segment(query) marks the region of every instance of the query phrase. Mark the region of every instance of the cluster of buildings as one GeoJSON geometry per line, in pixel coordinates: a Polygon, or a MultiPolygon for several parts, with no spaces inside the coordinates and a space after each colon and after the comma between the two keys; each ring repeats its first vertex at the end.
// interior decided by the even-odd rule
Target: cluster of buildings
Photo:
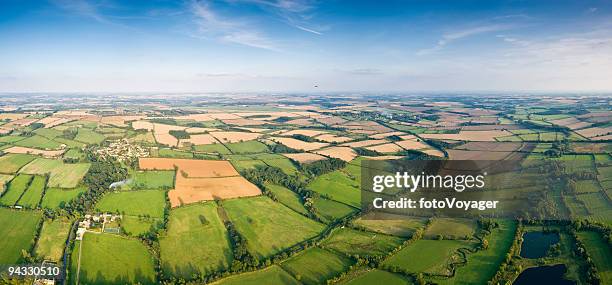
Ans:
{"type": "Polygon", "coordinates": [[[100,232],[104,232],[105,226],[107,224],[121,219],[123,217],[120,215],[116,215],[107,213],[98,214],[92,215],[88,214],[84,217],[82,221],[79,222],[76,234],[76,240],[82,240],[85,232],[90,231],[91,228],[99,226],[100,232]]]}
{"type": "Polygon", "coordinates": [[[132,158],[145,157],[149,156],[149,152],[148,148],[135,144],[131,144],[127,139],[119,139],[121,140],[112,141],[107,147],[99,148],[95,151],[99,156],[104,157],[111,157],[115,158],[120,161],[124,161],[128,160],[132,158]]]}

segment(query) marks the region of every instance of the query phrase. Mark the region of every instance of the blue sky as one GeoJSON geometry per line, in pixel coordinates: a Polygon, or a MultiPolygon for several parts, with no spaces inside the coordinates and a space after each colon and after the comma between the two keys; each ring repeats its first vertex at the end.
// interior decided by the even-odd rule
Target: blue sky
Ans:
{"type": "Polygon", "coordinates": [[[144,1],[90,0],[15,1],[0,0],[0,91],[52,91],[123,92],[156,91],[163,92],[358,91],[375,92],[398,91],[612,91],[612,1],[320,1],[298,0],[144,1]]]}

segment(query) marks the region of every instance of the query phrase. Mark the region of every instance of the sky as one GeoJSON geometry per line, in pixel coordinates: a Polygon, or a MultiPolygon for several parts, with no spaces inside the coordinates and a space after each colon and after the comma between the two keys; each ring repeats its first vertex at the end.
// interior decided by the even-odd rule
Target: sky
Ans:
{"type": "Polygon", "coordinates": [[[263,0],[173,1],[65,0],[37,1],[0,0],[0,92],[350,92],[481,91],[612,92],[612,1],[579,0],[575,1],[459,1],[415,1],[263,0]]]}

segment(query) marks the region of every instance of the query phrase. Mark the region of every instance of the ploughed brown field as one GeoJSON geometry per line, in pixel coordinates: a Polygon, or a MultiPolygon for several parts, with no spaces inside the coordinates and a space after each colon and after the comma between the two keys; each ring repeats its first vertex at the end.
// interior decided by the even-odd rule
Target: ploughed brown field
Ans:
{"type": "Polygon", "coordinates": [[[174,189],[169,191],[168,194],[172,207],[177,207],[186,204],[195,203],[201,201],[227,199],[232,198],[256,196],[261,194],[260,189],[241,176],[228,161],[199,160],[185,159],[155,158],[139,158],[140,169],[147,170],[177,170],[175,185],[174,189]]]}

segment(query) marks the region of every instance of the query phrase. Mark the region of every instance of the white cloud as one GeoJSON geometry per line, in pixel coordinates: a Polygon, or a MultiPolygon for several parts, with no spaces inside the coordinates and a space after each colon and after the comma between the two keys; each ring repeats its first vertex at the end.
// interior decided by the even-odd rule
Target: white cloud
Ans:
{"type": "Polygon", "coordinates": [[[462,30],[458,30],[444,34],[442,36],[438,41],[436,45],[430,48],[419,50],[416,55],[427,55],[439,51],[449,44],[455,41],[469,37],[481,34],[503,31],[512,29],[517,26],[510,24],[489,24],[487,25],[478,26],[467,28],[462,30]]]}

